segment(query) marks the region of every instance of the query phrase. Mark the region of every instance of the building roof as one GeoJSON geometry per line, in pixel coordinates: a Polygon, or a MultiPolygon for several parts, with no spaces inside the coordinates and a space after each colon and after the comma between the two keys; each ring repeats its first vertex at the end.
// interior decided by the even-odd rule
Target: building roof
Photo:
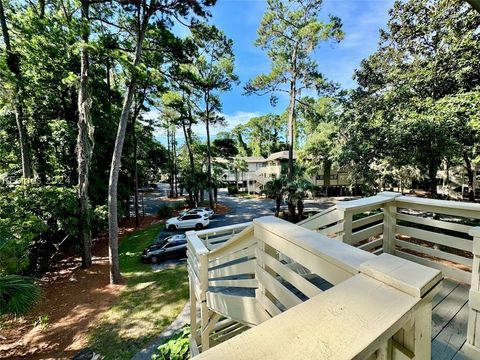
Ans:
{"type": "MultiPolygon", "coordinates": [[[[260,156],[252,156],[248,157],[242,157],[240,158],[246,161],[244,162],[251,163],[262,163],[266,162],[266,159],[260,156]]],[[[213,159],[215,160],[214,161],[221,163],[229,163],[232,161],[221,157],[217,157],[213,159]]]]}
{"type": "Polygon", "coordinates": [[[262,163],[266,161],[266,159],[260,156],[252,156],[250,157],[241,157],[248,163],[262,163]]]}
{"type": "MultiPolygon", "coordinates": [[[[282,151],[271,154],[266,160],[267,161],[284,160],[288,160],[289,156],[289,152],[287,151],[282,151]]],[[[293,159],[296,160],[296,155],[294,151],[293,155],[293,159]]]]}

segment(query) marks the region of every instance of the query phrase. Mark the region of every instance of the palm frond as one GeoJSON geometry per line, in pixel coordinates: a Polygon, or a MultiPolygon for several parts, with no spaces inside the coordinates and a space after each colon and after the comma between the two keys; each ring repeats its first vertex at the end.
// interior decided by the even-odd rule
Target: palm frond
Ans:
{"type": "Polygon", "coordinates": [[[40,297],[40,290],[32,278],[16,275],[0,276],[0,314],[13,314],[17,315],[28,311],[31,307],[40,297]]]}

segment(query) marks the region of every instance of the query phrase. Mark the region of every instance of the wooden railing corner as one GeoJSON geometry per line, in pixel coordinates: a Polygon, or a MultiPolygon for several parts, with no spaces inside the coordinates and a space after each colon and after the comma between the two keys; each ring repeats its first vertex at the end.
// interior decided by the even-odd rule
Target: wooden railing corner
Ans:
{"type": "Polygon", "coordinates": [[[465,354],[470,358],[480,358],[480,227],[474,227],[469,231],[469,235],[473,236],[473,259],[472,272],[471,287],[469,295],[469,317],[467,333],[467,340],[464,347],[465,354]]]}

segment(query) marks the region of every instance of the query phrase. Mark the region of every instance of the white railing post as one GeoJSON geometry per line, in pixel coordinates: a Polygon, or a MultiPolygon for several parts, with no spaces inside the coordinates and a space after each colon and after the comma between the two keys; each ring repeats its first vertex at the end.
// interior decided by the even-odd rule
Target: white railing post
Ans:
{"type": "Polygon", "coordinates": [[[210,348],[209,341],[210,339],[209,334],[206,330],[208,325],[209,319],[209,310],[207,306],[206,298],[206,294],[208,290],[208,258],[207,254],[200,254],[199,257],[200,284],[200,299],[201,305],[200,309],[201,321],[201,336],[202,352],[210,348]]]}
{"type": "Polygon", "coordinates": [[[352,240],[352,230],[353,216],[353,212],[350,210],[343,209],[339,209],[340,213],[340,221],[342,230],[338,233],[337,239],[345,243],[350,244],[351,244],[352,240]]]}
{"type": "Polygon", "coordinates": [[[469,295],[469,312],[467,336],[467,340],[464,346],[464,351],[469,358],[480,358],[480,227],[475,227],[470,230],[469,235],[473,236],[473,257],[471,287],[469,295]]]}
{"type": "Polygon", "coordinates": [[[390,192],[382,192],[378,194],[386,198],[384,209],[384,219],[383,242],[383,252],[385,253],[394,254],[395,247],[396,229],[396,221],[397,223],[396,215],[397,209],[395,199],[401,195],[400,193],[390,192]]]}

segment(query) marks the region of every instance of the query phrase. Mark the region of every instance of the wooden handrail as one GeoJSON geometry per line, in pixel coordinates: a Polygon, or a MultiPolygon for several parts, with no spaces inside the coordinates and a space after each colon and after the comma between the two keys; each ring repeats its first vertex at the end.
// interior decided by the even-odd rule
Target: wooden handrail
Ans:
{"type": "MultiPolygon", "coordinates": [[[[270,358],[279,360],[297,358],[334,359],[365,359],[376,353],[376,358],[392,359],[392,347],[404,354],[408,353],[419,359],[430,359],[431,300],[440,287],[441,276],[439,272],[401,259],[392,262],[379,257],[379,261],[373,260],[363,266],[369,274],[359,273],[331,289],[314,297],[309,301],[301,304],[199,355],[197,359],[215,359],[238,358],[247,360],[270,358]],[[398,331],[402,332],[402,343],[392,339],[398,331]],[[416,273],[421,280],[414,279],[410,282],[408,274],[416,273]]],[[[339,244],[344,247],[350,247],[345,244],[339,244]]]]}
{"type": "Polygon", "coordinates": [[[259,218],[254,220],[254,230],[256,238],[266,241],[266,239],[262,239],[262,234],[256,235],[260,228],[266,229],[265,230],[282,238],[296,246],[308,251],[322,259],[331,263],[335,266],[346,271],[352,275],[358,272],[360,264],[375,257],[374,255],[354,247],[348,246],[340,242],[332,241],[332,239],[299,226],[284,221],[272,216],[259,218]]]}

